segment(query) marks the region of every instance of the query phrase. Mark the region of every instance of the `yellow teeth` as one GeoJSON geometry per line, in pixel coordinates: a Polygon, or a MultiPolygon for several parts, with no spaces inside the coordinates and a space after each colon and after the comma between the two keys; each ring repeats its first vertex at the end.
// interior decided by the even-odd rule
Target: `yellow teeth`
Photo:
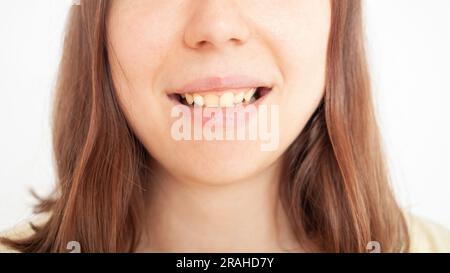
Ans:
{"type": "Polygon", "coordinates": [[[258,88],[252,88],[245,92],[243,91],[238,93],[228,92],[221,94],[223,95],[207,94],[203,95],[196,93],[188,93],[179,95],[184,99],[185,99],[188,105],[193,105],[203,107],[233,107],[240,104],[244,102],[249,103],[254,102],[254,96],[258,88]]]}
{"type": "Polygon", "coordinates": [[[252,90],[247,91],[244,96],[245,103],[246,101],[247,103],[250,102],[252,98],[256,91],[256,89],[250,89],[252,90]]]}
{"type": "Polygon", "coordinates": [[[235,104],[239,104],[243,102],[245,93],[243,92],[241,92],[237,94],[234,97],[234,102],[235,104]]]}
{"type": "Polygon", "coordinates": [[[220,107],[233,107],[234,105],[234,94],[230,92],[228,92],[224,94],[220,97],[220,107]]]}
{"type": "Polygon", "coordinates": [[[219,97],[215,95],[209,94],[210,95],[205,95],[204,98],[205,103],[205,107],[218,107],[219,105],[219,97]]]}
{"type": "Polygon", "coordinates": [[[185,97],[188,104],[191,105],[193,104],[194,100],[193,96],[190,94],[185,94],[185,97]]]}

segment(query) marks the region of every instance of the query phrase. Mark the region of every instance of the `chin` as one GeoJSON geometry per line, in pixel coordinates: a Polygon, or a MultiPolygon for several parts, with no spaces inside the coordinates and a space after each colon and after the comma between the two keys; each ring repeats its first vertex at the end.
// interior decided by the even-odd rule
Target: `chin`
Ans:
{"type": "Polygon", "coordinates": [[[260,149],[260,145],[259,141],[221,141],[203,142],[192,143],[188,142],[186,144],[192,144],[188,147],[178,147],[177,151],[178,155],[177,162],[171,162],[172,167],[168,170],[180,180],[194,181],[200,183],[215,185],[226,184],[247,180],[257,175],[261,170],[266,168],[276,161],[276,157],[273,153],[263,152],[260,149]]]}

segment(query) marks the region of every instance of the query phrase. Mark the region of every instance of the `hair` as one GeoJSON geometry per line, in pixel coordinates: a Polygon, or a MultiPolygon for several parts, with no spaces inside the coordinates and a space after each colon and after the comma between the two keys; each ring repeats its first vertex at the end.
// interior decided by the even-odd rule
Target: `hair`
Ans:
{"type": "MultiPolygon", "coordinates": [[[[32,226],[35,232],[31,236],[14,240],[2,238],[2,242],[21,252],[67,252],[67,242],[79,241],[82,252],[127,252],[135,250],[142,234],[140,221],[144,204],[144,191],[150,178],[151,156],[136,137],[129,126],[121,109],[113,84],[108,57],[107,23],[110,0],[82,0],[80,5],[71,8],[65,37],[56,90],[53,113],[53,145],[57,183],[55,191],[48,199],[41,199],[36,209],[37,213],[47,212],[51,216],[42,226],[32,226]]],[[[361,0],[331,0],[332,16],[328,46],[325,91],[324,98],[304,129],[284,154],[284,176],[280,184],[282,200],[299,240],[312,240],[318,252],[365,252],[369,241],[379,241],[383,252],[409,251],[409,236],[404,216],[394,197],[385,165],[371,94],[370,82],[365,53],[361,0]]]]}

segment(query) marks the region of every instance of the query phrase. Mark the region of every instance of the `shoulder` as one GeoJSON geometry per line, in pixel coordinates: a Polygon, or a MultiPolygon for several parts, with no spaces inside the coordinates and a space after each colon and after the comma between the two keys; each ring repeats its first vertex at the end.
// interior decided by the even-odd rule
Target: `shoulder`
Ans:
{"type": "Polygon", "coordinates": [[[405,216],[409,232],[410,240],[410,252],[420,253],[427,252],[450,252],[450,230],[438,224],[410,214],[405,213],[405,216]]]}
{"type": "MultiPolygon", "coordinates": [[[[0,232],[0,238],[5,238],[13,240],[17,240],[28,237],[34,234],[35,231],[33,230],[32,225],[38,226],[43,224],[49,219],[49,214],[39,214],[29,219],[22,221],[12,228],[6,231],[0,232]]],[[[3,244],[0,240],[0,253],[17,253],[18,251],[11,248],[3,244]]]]}

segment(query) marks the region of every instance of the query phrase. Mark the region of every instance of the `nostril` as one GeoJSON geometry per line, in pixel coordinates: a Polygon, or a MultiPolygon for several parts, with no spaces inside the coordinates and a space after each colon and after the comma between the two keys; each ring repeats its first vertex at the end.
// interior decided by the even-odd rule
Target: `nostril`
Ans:
{"type": "Polygon", "coordinates": [[[208,43],[207,41],[199,41],[197,44],[197,48],[205,47],[208,43]]]}

